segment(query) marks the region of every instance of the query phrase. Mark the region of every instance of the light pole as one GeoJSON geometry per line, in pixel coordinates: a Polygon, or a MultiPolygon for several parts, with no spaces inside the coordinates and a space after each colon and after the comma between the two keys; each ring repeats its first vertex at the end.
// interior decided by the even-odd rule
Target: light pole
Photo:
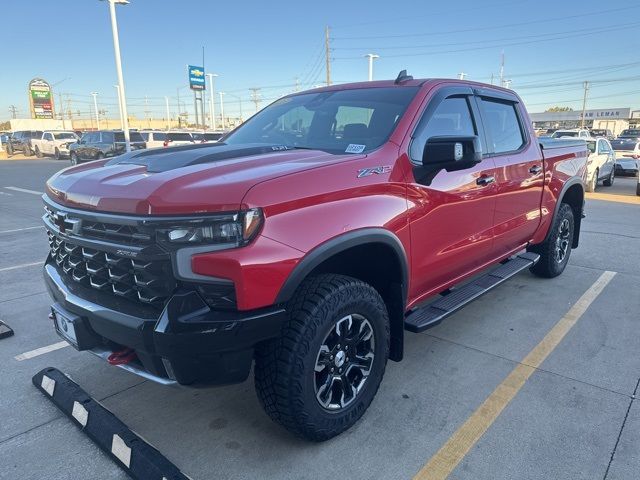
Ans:
{"type": "Polygon", "coordinates": [[[97,127],[97,130],[100,130],[100,122],[98,110],[97,105],[97,98],[98,92],[91,92],[92,97],[93,95],[94,109],[97,127]]]}
{"type": "Polygon", "coordinates": [[[368,81],[372,81],[373,79],[373,60],[380,57],[378,56],[380,55],[370,53],[365,55],[365,58],[368,58],[368,81]]]}
{"type": "Polygon", "coordinates": [[[121,103],[123,130],[125,141],[125,147],[127,152],[131,152],[130,138],[125,89],[123,77],[120,50],[119,39],[116,15],[115,6],[117,4],[125,5],[130,2],[127,0],[106,0],[109,4],[110,17],[111,21],[115,60],[118,79],[119,90],[121,98],[121,103]]]}
{"type": "Polygon", "coordinates": [[[238,100],[239,106],[239,112],[240,120],[241,124],[243,122],[242,105],[242,101],[241,97],[234,94],[228,93],[228,95],[230,95],[238,100]]]}
{"type": "Polygon", "coordinates": [[[113,85],[117,92],[118,103],[119,111],[120,124],[120,128],[124,130],[124,125],[122,111],[122,103],[120,89],[119,85],[113,85]]]}
{"type": "Polygon", "coordinates": [[[170,116],[169,105],[169,101],[167,96],[165,96],[166,109],[167,121],[167,130],[171,129],[170,128],[170,116]]]}
{"type": "Polygon", "coordinates": [[[207,76],[209,79],[210,91],[209,96],[210,108],[211,124],[211,128],[215,130],[215,113],[214,90],[214,78],[220,75],[213,73],[208,73],[207,76]]]}
{"type": "Polygon", "coordinates": [[[221,117],[222,130],[226,129],[225,128],[224,110],[223,95],[226,93],[222,92],[219,92],[220,101],[221,117]]]}

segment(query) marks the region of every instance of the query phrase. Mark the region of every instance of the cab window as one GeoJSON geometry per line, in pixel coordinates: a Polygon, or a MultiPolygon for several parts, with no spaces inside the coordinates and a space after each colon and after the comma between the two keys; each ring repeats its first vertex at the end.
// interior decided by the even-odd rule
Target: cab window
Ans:
{"type": "Polygon", "coordinates": [[[493,99],[481,98],[480,105],[483,118],[489,139],[489,145],[492,146],[493,153],[498,154],[511,152],[519,150],[525,143],[523,132],[516,110],[516,105],[512,102],[493,99]]]}

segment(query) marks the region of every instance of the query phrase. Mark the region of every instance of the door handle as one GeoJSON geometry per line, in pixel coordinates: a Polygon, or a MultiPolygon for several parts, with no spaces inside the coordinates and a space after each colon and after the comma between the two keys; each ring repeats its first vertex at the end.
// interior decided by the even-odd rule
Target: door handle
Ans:
{"type": "Polygon", "coordinates": [[[539,165],[533,165],[529,170],[530,173],[535,175],[539,174],[542,170],[542,167],[539,165]]]}
{"type": "Polygon", "coordinates": [[[496,181],[494,176],[482,176],[476,179],[476,181],[477,185],[484,186],[488,185],[496,181]]]}

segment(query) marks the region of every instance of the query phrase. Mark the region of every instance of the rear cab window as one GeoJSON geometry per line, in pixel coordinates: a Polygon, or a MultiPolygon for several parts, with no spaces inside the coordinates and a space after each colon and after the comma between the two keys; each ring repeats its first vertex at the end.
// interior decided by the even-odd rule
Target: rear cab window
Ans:
{"type": "Polygon", "coordinates": [[[170,132],[166,134],[168,139],[171,141],[193,141],[193,138],[190,133],[172,132],[170,132]]]}

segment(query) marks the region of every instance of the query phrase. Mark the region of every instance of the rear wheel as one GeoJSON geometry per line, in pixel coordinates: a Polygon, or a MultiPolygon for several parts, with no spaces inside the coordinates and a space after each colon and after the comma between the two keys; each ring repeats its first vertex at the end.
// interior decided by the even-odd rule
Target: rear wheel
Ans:
{"type": "Polygon", "coordinates": [[[12,156],[14,153],[12,146],[9,142],[7,145],[7,154],[8,156],[12,156]]]}
{"type": "Polygon", "coordinates": [[[58,148],[56,148],[55,147],[54,156],[56,160],[60,160],[61,157],[60,152],[58,148]]]}
{"type": "Polygon", "coordinates": [[[608,177],[603,181],[603,185],[606,186],[612,186],[614,182],[615,178],[615,170],[616,169],[612,168],[610,173],[608,177]]]}
{"type": "Polygon", "coordinates": [[[79,161],[79,159],[76,153],[74,152],[73,151],[70,155],[70,161],[72,165],[78,165],[79,161]]]}
{"type": "Polygon", "coordinates": [[[42,158],[43,155],[42,154],[40,151],[39,147],[37,145],[35,148],[35,154],[37,158],[42,158]]]}
{"type": "Polygon", "coordinates": [[[548,237],[543,243],[530,247],[529,250],[540,255],[540,259],[537,264],[530,268],[531,272],[541,277],[552,278],[561,274],[566,267],[570,256],[574,234],[575,224],[573,210],[568,204],[562,202],[553,223],[548,237]]]}
{"type": "Polygon", "coordinates": [[[275,421],[297,435],[313,441],[322,441],[332,438],[354,425],[367,409],[376,393],[383,376],[389,352],[389,321],[386,306],[376,290],[362,281],[342,275],[322,274],[305,280],[288,306],[289,318],[283,327],[280,337],[264,343],[256,350],[255,383],[259,400],[268,415],[275,421]]]}
{"type": "Polygon", "coordinates": [[[26,144],[23,148],[23,155],[27,157],[31,156],[31,150],[29,146],[27,145],[26,144]]]}

